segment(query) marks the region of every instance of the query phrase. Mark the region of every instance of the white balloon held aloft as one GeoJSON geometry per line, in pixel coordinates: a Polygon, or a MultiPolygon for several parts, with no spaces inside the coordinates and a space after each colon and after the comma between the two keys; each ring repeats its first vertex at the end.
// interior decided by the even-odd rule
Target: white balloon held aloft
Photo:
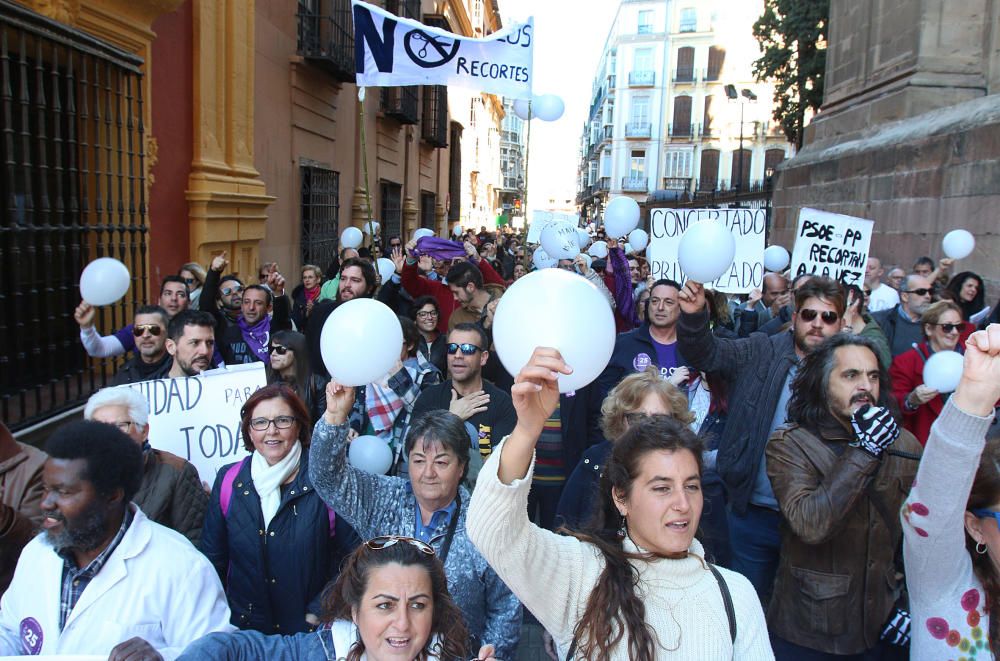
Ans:
{"type": "Polygon", "coordinates": [[[647,247],[649,240],[647,232],[641,229],[636,229],[628,234],[628,242],[636,252],[642,252],[647,247]]]}
{"type": "Polygon", "coordinates": [[[333,311],[324,324],[320,338],[322,358],[327,370],[335,381],[346,386],[360,386],[376,381],[388,374],[398,361],[403,340],[401,324],[395,314],[388,306],[374,299],[362,298],[347,301],[333,311]]]}
{"type": "Polygon", "coordinates": [[[349,445],[349,463],[355,468],[372,474],[381,475],[385,474],[391,466],[393,454],[387,443],[378,437],[370,435],[359,436],[349,445]]]}
{"type": "Polygon", "coordinates": [[[381,257],[376,260],[376,267],[380,276],[380,280],[382,284],[387,283],[395,272],[395,266],[391,259],[381,257]]]}
{"type": "Polygon", "coordinates": [[[350,248],[357,249],[362,245],[363,239],[363,235],[361,230],[355,227],[347,227],[342,232],[340,241],[341,245],[341,248],[350,248]]]}
{"type": "Polygon", "coordinates": [[[532,105],[532,115],[544,121],[552,122],[560,119],[563,114],[565,109],[565,105],[561,97],[551,94],[545,94],[536,97],[532,105]]]}
{"type": "Polygon", "coordinates": [[[432,229],[426,228],[418,228],[413,235],[413,240],[418,240],[425,237],[431,237],[435,235],[432,229]]]}
{"type": "Polygon", "coordinates": [[[517,374],[529,360],[536,346],[552,347],[559,350],[565,362],[574,370],[571,375],[559,375],[559,390],[564,393],[578,390],[595,380],[607,365],[615,345],[615,326],[612,310],[606,298],[592,283],[576,274],[559,269],[547,269],[528,274],[517,281],[504,293],[496,310],[493,325],[493,337],[500,360],[510,374],[517,374]]]}
{"type": "Polygon", "coordinates": [[[532,262],[536,269],[546,269],[555,266],[558,260],[548,254],[543,248],[540,247],[535,249],[532,256],[532,262]]]}
{"type": "Polygon", "coordinates": [[[627,241],[623,247],[624,252],[627,254],[634,254],[635,250],[634,250],[632,245],[628,242],[627,241]]]}
{"type": "Polygon", "coordinates": [[[456,224],[452,231],[453,236],[460,237],[463,233],[463,229],[461,225],[460,224],[456,224]]]}
{"type": "Polygon", "coordinates": [[[946,256],[952,259],[962,259],[969,256],[975,248],[975,238],[971,233],[963,229],[949,231],[944,237],[942,241],[943,250],[946,256]]]}
{"type": "Polygon", "coordinates": [[[588,254],[597,259],[605,259],[608,255],[608,244],[604,241],[596,241],[589,247],[588,254]]]}
{"type": "Polygon", "coordinates": [[[557,259],[572,259],[580,252],[579,238],[574,227],[568,223],[562,222],[551,222],[545,226],[540,235],[541,246],[548,255],[557,259]]]}
{"type": "Polygon", "coordinates": [[[591,244],[592,240],[591,236],[587,231],[581,228],[576,228],[577,235],[578,239],[579,250],[584,251],[591,244]]]}
{"type": "Polygon", "coordinates": [[[516,99],[513,105],[515,115],[519,118],[526,121],[530,118],[531,109],[529,104],[529,100],[525,99],[516,99]]]}
{"type": "Polygon", "coordinates": [[[612,199],[605,208],[604,215],[604,225],[607,236],[611,238],[620,238],[626,236],[637,227],[640,217],[640,209],[637,202],[631,198],[622,196],[612,199]]]}
{"type": "Polygon", "coordinates": [[[682,237],[678,247],[678,263],[687,277],[699,283],[711,283],[728,271],[734,261],[736,245],[734,236],[724,222],[715,219],[701,221],[689,226],[682,237]]]}
{"type": "Polygon", "coordinates": [[[788,267],[790,261],[790,257],[788,252],[783,246],[773,245],[766,248],[764,252],[763,261],[764,267],[767,271],[779,273],[788,267]]]}
{"type": "Polygon", "coordinates": [[[363,231],[365,234],[372,235],[377,234],[381,226],[378,222],[373,220],[365,223],[363,227],[363,231]]]}
{"type": "Polygon", "coordinates": [[[82,299],[93,306],[102,306],[111,304],[121,299],[129,289],[131,276],[126,266],[118,260],[108,257],[103,257],[90,262],[83,271],[80,277],[80,290],[82,299]]]}
{"type": "Polygon", "coordinates": [[[923,370],[923,381],[926,386],[941,393],[951,393],[956,389],[962,376],[964,359],[962,355],[954,351],[940,351],[935,353],[925,362],[923,370]]]}

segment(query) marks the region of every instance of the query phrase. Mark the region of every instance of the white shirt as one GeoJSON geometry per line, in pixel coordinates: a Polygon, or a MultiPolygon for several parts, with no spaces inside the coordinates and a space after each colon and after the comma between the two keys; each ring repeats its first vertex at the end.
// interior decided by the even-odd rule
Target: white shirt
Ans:
{"type": "Polygon", "coordinates": [[[135,507],[135,517],[119,545],[83,592],[60,633],[59,624],[63,560],[40,534],[23,549],[10,586],[0,600],[0,655],[38,654],[45,655],[75,654],[109,656],[113,647],[133,637],[143,638],[168,661],[175,659],[188,644],[209,633],[232,631],[229,607],[216,571],[206,558],[183,536],[146,518],[139,508],[135,507]]]}
{"type": "Polygon", "coordinates": [[[884,284],[880,284],[877,288],[873,289],[869,297],[868,308],[868,312],[877,312],[895,307],[899,302],[899,295],[897,291],[888,285],[884,284]]]}

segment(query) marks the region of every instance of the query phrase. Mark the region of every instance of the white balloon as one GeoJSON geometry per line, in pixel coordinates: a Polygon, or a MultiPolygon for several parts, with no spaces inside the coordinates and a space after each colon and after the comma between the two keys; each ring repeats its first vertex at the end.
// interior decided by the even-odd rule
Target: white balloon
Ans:
{"type": "Polygon", "coordinates": [[[687,277],[697,282],[706,284],[714,281],[728,271],[735,257],[735,238],[729,228],[721,221],[713,219],[701,221],[689,226],[682,237],[678,247],[678,263],[687,277]]]}
{"type": "Polygon", "coordinates": [[[365,223],[363,227],[363,232],[366,234],[373,235],[377,233],[380,228],[380,224],[376,221],[373,220],[365,223]]]}
{"type": "Polygon", "coordinates": [[[588,254],[597,259],[605,259],[608,255],[608,244],[604,241],[596,241],[589,247],[588,254]]]}
{"type": "Polygon", "coordinates": [[[131,276],[126,266],[118,260],[110,257],[103,257],[90,262],[81,273],[79,285],[82,299],[93,306],[100,306],[109,305],[121,299],[129,290],[131,276]]]}
{"type": "Polygon", "coordinates": [[[588,269],[592,267],[593,258],[588,254],[584,253],[582,253],[582,255],[585,261],[588,268],[588,269]]]}
{"type": "Polygon", "coordinates": [[[341,235],[340,244],[341,242],[341,248],[352,248],[356,249],[362,245],[363,239],[363,235],[361,230],[352,226],[344,229],[341,235]]]}
{"type": "Polygon", "coordinates": [[[925,362],[923,370],[923,380],[925,385],[941,393],[949,393],[954,391],[957,387],[963,372],[964,357],[956,351],[940,351],[935,353],[925,362]]]}
{"type": "Polygon", "coordinates": [[[592,243],[592,238],[589,233],[585,230],[581,228],[576,228],[578,239],[579,250],[583,251],[592,243]]]}
{"type": "Polygon", "coordinates": [[[646,249],[649,242],[649,236],[643,229],[636,229],[628,234],[628,242],[636,252],[640,252],[646,249]]]}
{"type": "Polygon", "coordinates": [[[783,246],[773,245],[766,248],[764,252],[763,261],[764,268],[768,271],[773,272],[781,272],[789,265],[790,259],[789,253],[783,246]]]}
{"type": "Polygon", "coordinates": [[[565,105],[563,101],[559,96],[551,94],[545,94],[536,97],[532,105],[532,115],[544,121],[557,121],[563,114],[565,109],[565,105]]]}
{"type": "Polygon", "coordinates": [[[607,236],[611,238],[619,238],[624,237],[637,227],[640,217],[640,208],[636,201],[629,197],[621,196],[611,200],[606,207],[604,213],[604,225],[607,236]]]}
{"type": "Polygon", "coordinates": [[[624,246],[623,245],[623,250],[626,254],[630,254],[635,252],[633,248],[629,242],[626,242],[624,246]]]}
{"type": "Polygon", "coordinates": [[[388,306],[374,299],[362,298],[347,301],[333,311],[324,324],[320,337],[322,359],[328,371],[334,380],[345,386],[355,386],[366,385],[383,377],[394,367],[399,358],[403,340],[401,324],[395,314],[388,306]]]}
{"type": "Polygon", "coordinates": [[[944,237],[942,241],[943,250],[946,256],[952,259],[962,259],[970,255],[975,247],[975,238],[971,233],[963,229],[959,229],[948,232],[944,237]]]}
{"type": "Polygon", "coordinates": [[[413,240],[418,240],[424,237],[431,237],[435,235],[432,229],[426,228],[418,228],[413,235],[413,240]]]}
{"type": "Polygon", "coordinates": [[[384,475],[392,465],[393,454],[387,443],[378,437],[370,435],[360,436],[349,444],[349,462],[353,467],[366,472],[378,475],[384,475]]]}
{"type": "Polygon", "coordinates": [[[580,252],[579,239],[575,227],[566,222],[551,222],[545,226],[540,235],[540,243],[545,252],[552,257],[558,259],[572,259],[580,252]]]}
{"type": "Polygon", "coordinates": [[[525,99],[516,99],[513,105],[515,115],[519,118],[526,121],[529,120],[531,111],[529,105],[529,100],[525,99]]]}
{"type": "Polygon", "coordinates": [[[517,281],[505,292],[495,312],[493,327],[493,337],[500,360],[510,373],[516,375],[528,361],[536,347],[552,347],[558,350],[567,364],[575,371],[570,375],[559,375],[559,390],[564,393],[580,389],[595,380],[607,365],[615,345],[615,326],[612,310],[606,298],[592,283],[576,274],[559,269],[547,269],[530,273],[517,281]]]}
{"type": "Polygon", "coordinates": [[[462,224],[456,224],[452,232],[454,236],[459,237],[463,234],[463,229],[461,225],[462,224]]]}
{"type": "Polygon", "coordinates": [[[383,284],[389,281],[391,277],[395,272],[395,265],[389,258],[381,257],[376,260],[376,266],[383,284]]]}
{"type": "Polygon", "coordinates": [[[558,260],[550,255],[541,247],[535,249],[532,256],[532,262],[537,269],[545,269],[556,265],[558,260]]]}

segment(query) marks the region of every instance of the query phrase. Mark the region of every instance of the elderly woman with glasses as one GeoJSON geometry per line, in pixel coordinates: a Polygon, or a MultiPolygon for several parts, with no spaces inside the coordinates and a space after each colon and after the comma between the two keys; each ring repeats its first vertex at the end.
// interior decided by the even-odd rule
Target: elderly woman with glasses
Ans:
{"type": "Polygon", "coordinates": [[[467,538],[465,524],[471,494],[459,484],[468,471],[470,438],[462,419],[446,411],[437,411],[415,418],[405,439],[405,451],[408,457],[409,477],[405,478],[370,474],[353,467],[348,460],[348,420],[355,398],[355,389],[332,382],[327,386],[327,412],[314,429],[310,454],[310,478],[323,499],[367,538],[383,535],[404,535],[418,539],[434,547],[445,568],[449,589],[464,618],[464,623],[476,645],[491,643],[500,659],[515,659],[521,624],[521,605],[467,538]]]}
{"type": "Polygon", "coordinates": [[[889,371],[893,393],[902,409],[904,417],[904,426],[924,445],[927,441],[932,424],[942,411],[946,400],[935,390],[924,384],[923,377],[924,364],[935,353],[942,351],[963,351],[958,342],[964,325],[961,308],[951,301],[939,301],[927,307],[920,319],[925,341],[896,357],[893,361],[889,371]]]}
{"type": "Polygon", "coordinates": [[[275,383],[255,391],[241,409],[241,427],[244,446],[251,456],[220,469],[209,501],[200,547],[216,568],[225,588],[235,627],[271,634],[306,632],[315,626],[322,611],[320,599],[324,586],[336,575],[342,559],[359,541],[351,528],[323,503],[313,487],[308,474],[308,455],[310,416],[303,402],[287,384],[275,383]]]}
{"type": "MultiPolygon", "coordinates": [[[[220,633],[206,636],[186,649],[178,661],[238,661],[244,659],[267,659],[271,661],[340,661],[465,661],[469,655],[469,637],[460,612],[449,593],[443,565],[430,545],[412,538],[396,536],[384,536],[367,541],[348,557],[338,580],[323,592],[324,624],[315,632],[284,636],[268,636],[255,632],[220,633]]],[[[483,646],[475,659],[494,661],[492,646],[483,646]]]]}

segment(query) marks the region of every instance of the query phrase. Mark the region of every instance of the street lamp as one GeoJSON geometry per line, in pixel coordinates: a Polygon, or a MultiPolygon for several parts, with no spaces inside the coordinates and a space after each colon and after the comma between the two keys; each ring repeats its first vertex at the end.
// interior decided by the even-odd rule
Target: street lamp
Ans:
{"type": "Polygon", "coordinates": [[[738,179],[736,185],[736,192],[737,196],[741,193],[743,174],[743,164],[744,160],[742,152],[743,150],[743,125],[744,121],[743,116],[745,103],[756,102],[757,96],[752,90],[745,88],[738,93],[736,87],[730,83],[725,86],[726,97],[731,101],[737,101],[740,106],[740,117],[739,150],[738,179]]]}

